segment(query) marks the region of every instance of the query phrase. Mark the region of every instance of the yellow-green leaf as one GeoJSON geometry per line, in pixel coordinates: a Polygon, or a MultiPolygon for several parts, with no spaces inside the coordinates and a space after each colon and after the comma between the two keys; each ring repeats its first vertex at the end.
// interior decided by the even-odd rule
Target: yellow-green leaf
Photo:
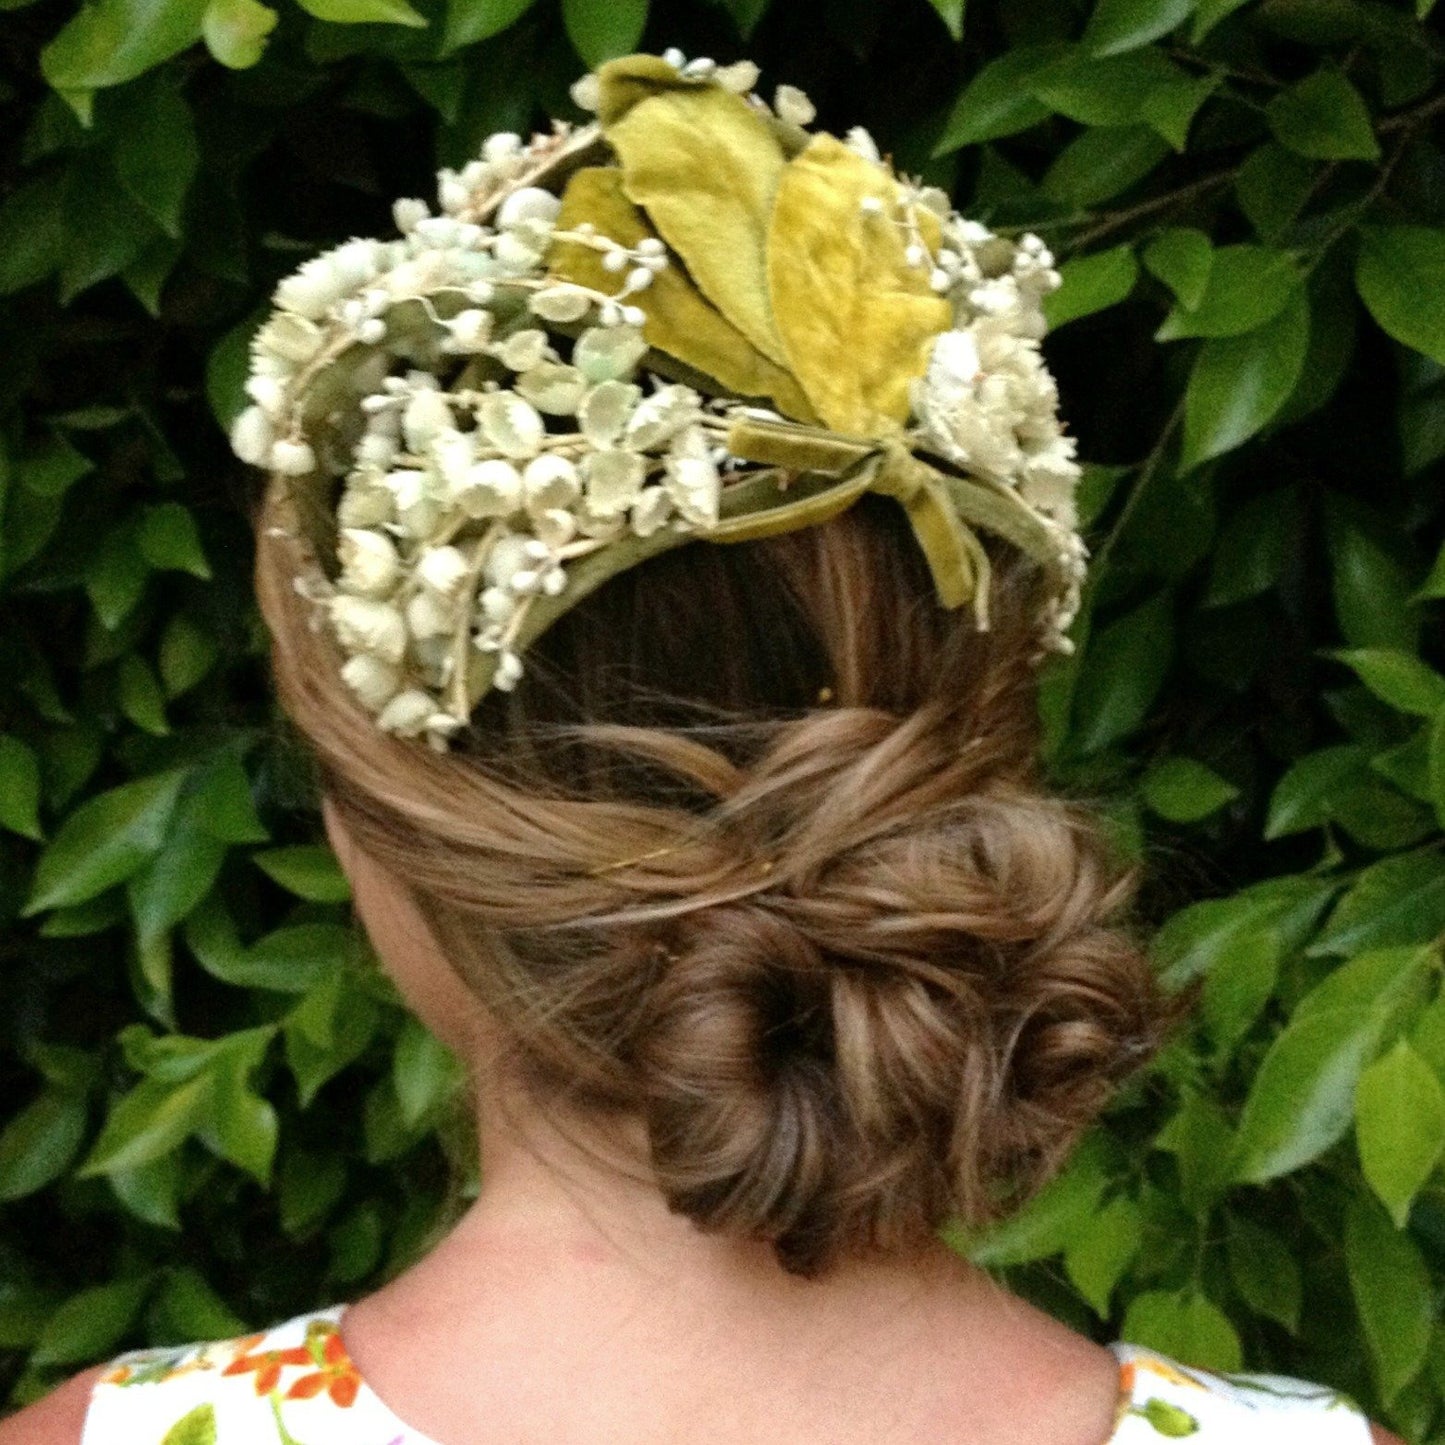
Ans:
{"type": "MultiPolygon", "coordinates": [[[[702,296],[681,266],[673,265],[655,275],[648,288],[631,299],[644,310],[643,336],[649,345],[710,377],[738,396],[772,400],[783,414],[805,421],[816,420],[793,376],[756,349],[746,336],[702,296]]],[[[559,229],[571,230],[588,221],[602,234],[629,247],[652,233],[643,214],[623,195],[621,171],[614,167],[580,169],[568,182],[558,220],[559,229]]],[[[600,252],[573,242],[556,245],[550,262],[553,275],[608,293],[616,288],[616,278],[604,270],[600,252]]]]}
{"type": "Polygon", "coordinates": [[[1433,1305],[1430,1275],[1419,1250],[1409,1235],[1394,1228],[1382,1209],[1366,1195],[1356,1195],[1347,1209],[1344,1240],[1347,1269],[1380,1395],[1388,1405],[1424,1365],[1432,1330],[1433,1305]]]}
{"type": "Polygon", "coordinates": [[[933,340],[952,323],[949,305],[932,292],[927,269],[906,264],[904,233],[897,223],[899,187],[885,172],[830,135],[818,135],[787,167],[777,191],[768,243],[768,284],[788,363],[823,422],[837,430],[863,436],[883,436],[899,428],[909,413],[909,382],[924,372],[933,340]],[[864,211],[864,202],[878,206],[874,214],[864,211]]]}
{"type": "Polygon", "coordinates": [[[1445,1091],[1434,1071],[1406,1040],[1402,1040],[1361,1074],[1355,1092],[1356,1137],[1364,1176],[1400,1229],[1404,1227],[1414,1198],[1445,1152],[1445,1091]]]}
{"type": "MultiPolygon", "coordinates": [[[[769,302],[766,253],[774,196],[786,163],[781,144],[764,118],[740,97],[715,86],[658,89],[629,105],[620,117],[605,124],[606,134],[622,162],[624,194],[645,211],[653,228],[681,258],[702,294],[767,357],[781,365],[789,363],[769,302]]],[[[638,84],[635,71],[625,60],[598,72],[606,114],[620,103],[608,93],[618,87],[638,84]]]]}
{"type": "Polygon", "coordinates": [[[303,9],[318,19],[334,23],[391,23],[423,28],[427,23],[425,17],[404,0],[298,0],[303,9]]]}
{"type": "Polygon", "coordinates": [[[215,1445],[217,1430],[214,1406],[208,1403],[197,1406],[173,1424],[163,1438],[161,1445],[215,1445]]]}
{"type": "Polygon", "coordinates": [[[217,61],[231,69],[246,69],[260,61],[270,34],[279,18],[275,10],[258,0],[210,0],[202,19],[202,35],[208,50],[217,61]]]}

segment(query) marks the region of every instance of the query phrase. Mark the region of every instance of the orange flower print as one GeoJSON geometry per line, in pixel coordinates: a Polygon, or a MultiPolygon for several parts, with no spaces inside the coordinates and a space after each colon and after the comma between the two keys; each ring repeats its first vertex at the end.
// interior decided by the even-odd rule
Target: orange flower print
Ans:
{"type": "Polygon", "coordinates": [[[314,1398],[325,1390],[334,1404],[343,1408],[350,1407],[355,1401],[361,1383],[359,1373],[347,1354],[339,1332],[333,1324],[324,1328],[312,1342],[314,1355],[319,1342],[319,1368],[295,1381],[285,1393],[285,1400],[314,1398]]]}
{"type": "Polygon", "coordinates": [[[1168,1360],[1155,1356],[1141,1361],[1143,1368],[1172,1383],[1197,1389],[1207,1389],[1206,1384],[1195,1376],[1178,1367],[1168,1360]]]}
{"type": "Polygon", "coordinates": [[[1122,1363],[1120,1369],[1119,1392],[1117,1399],[1114,1424],[1116,1431],[1129,1412],[1133,1397],[1136,1379],[1136,1365],[1131,1359],[1122,1363]]]}
{"type": "Polygon", "coordinates": [[[253,1354],[243,1349],[222,1372],[225,1377],[255,1372],[254,1388],[258,1396],[264,1395],[276,1388],[283,1368],[288,1365],[304,1365],[312,1363],[312,1355],[303,1346],[288,1349],[268,1350],[253,1354]]]}

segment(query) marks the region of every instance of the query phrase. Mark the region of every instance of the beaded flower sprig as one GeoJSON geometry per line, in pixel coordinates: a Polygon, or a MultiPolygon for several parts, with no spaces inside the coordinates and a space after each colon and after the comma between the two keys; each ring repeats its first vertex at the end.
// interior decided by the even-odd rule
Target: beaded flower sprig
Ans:
{"type": "Polygon", "coordinates": [[[396,202],[397,240],[353,239],[306,262],[275,289],[273,313],[252,340],[247,406],[232,426],[233,449],[282,487],[288,523],[315,563],[296,585],[314,601],[345,657],[341,675],[383,729],[445,747],[489,688],[515,688],[527,645],[594,587],[650,555],[693,540],[740,541],[818,523],[873,490],[904,505],[946,607],[972,602],[979,627],[987,627],[988,560],[975,529],[998,533],[1035,557],[1048,574],[1035,657],[1068,650],[1088,552],[1076,529],[1074,441],[1059,426],[1056,386],[1040,354],[1044,296],[1060,283],[1050,254],[1035,235],[1009,240],[954,212],[944,192],[896,175],[866,132],[812,133],[808,98],[784,85],[770,106],[753,93],[757,69],[668,55],[614,60],[573,88],[596,122],[534,136],[492,135],[468,166],[439,172],[438,213],[413,198],[396,202]]]}

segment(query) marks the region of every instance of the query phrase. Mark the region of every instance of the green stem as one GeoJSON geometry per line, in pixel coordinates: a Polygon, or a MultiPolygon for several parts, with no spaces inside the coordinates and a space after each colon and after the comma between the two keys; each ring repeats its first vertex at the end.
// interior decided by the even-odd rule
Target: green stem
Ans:
{"type": "Polygon", "coordinates": [[[1132,490],[1113,527],[1091,559],[1086,591],[1102,572],[1103,565],[1119,537],[1125,530],[1143,495],[1161,468],[1163,457],[1173,434],[1183,420],[1184,402],[1182,398],[1166,423],[1155,443],[1141,465],[1139,477],[1132,490]]]}
{"type": "Polygon", "coordinates": [[[280,1445],[303,1445],[288,1430],[282,1418],[280,1406],[280,1398],[277,1390],[273,1388],[269,1393],[268,1397],[271,1407],[280,1445]]]}

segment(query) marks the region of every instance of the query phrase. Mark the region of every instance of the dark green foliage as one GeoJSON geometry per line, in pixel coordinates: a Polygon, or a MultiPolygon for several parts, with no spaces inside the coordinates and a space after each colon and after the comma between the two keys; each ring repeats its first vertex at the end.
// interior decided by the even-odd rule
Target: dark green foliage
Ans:
{"type": "Polygon", "coordinates": [[[1445,1440],[1445,993],[1445,650],[1442,646],[1445,419],[1445,41],[1421,0],[972,0],[703,0],[475,0],[90,0],[0,0],[0,357],[0,978],[0,1377],[15,1402],[124,1345],[222,1335],[363,1290],[420,1249],[470,1162],[454,1064],[402,1012],[347,921],[344,884],[316,838],[307,771],[274,722],[248,579],[247,476],[229,455],[222,426],[238,411],[245,342],[274,283],[310,251],[354,234],[389,234],[392,197],[430,194],[434,168],[464,163],[486,134],[572,113],[566,87],[587,64],[640,44],[762,62],[766,81],[804,86],[830,129],[865,123],[905,167],[952,187],[963,208],[1003,230],[1037,229],[1064,263],[1048,349],[1084,457],[1093,569],[1073,658],[1050,661],[1043,698],[1049,764],[1058,787],[1105,801],[1122,846],[1143,858],[1158,967],[1173,986],[1200,981],[1198,1017],[1035,1204],[971,1249],[1048,1307],[1100,1338],[1127,1335],[1205,1365],[1283,1370],[1342,1386],[1413,1441],[1445,1440]]]}

